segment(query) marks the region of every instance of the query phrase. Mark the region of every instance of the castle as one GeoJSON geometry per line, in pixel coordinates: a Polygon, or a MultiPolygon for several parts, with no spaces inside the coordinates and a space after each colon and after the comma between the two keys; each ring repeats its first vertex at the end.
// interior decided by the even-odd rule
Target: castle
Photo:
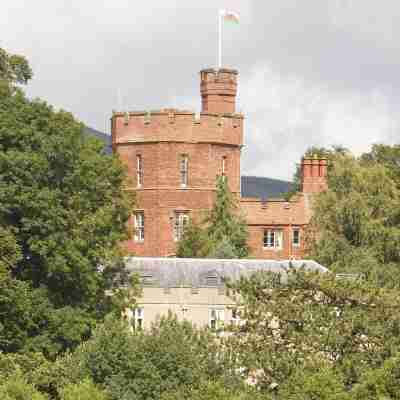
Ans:
{"type": "Polygon", "coordinates": [[[301,169],[302,173],[301,190],[288,201],[281,198],[259,198],[242,196],[240,166],[244,129],[244,116],[236,111],[236,101],[238,72],[231,69],[205,69],[200,72],[200,89],[202,104],[200,115],[190,111],[174,109],[165,109],[154,111],[114,112],[111,119],[112,148],[128,167],[129,184],[127,190],[136,191],[137,207],[128,226],[134,234],[126,244],[128,250],[138,256],[174,256],[177,242],[182,236],[185,226],[191,220],[198,221],[204,216],[204,211],[212,208],[215,198],[216,176],[226,177],[230,189],[240,200],[240,205],[247,222],[249,234],[248,242],[252,257],[280,260],[285,259],[300,259],[304,257],[304,230],[311,219],[312,195],[326,189],[326,159],[303,159],[301,169]]]}

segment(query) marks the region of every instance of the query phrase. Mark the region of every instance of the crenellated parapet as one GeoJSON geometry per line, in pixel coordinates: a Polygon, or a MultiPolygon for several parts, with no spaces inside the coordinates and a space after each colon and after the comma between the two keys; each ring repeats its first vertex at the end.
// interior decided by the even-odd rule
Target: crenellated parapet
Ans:
{"type": "Polygon", "coordinates": [[[112,127],[113,145],[134,143],[167,142],[206,143],[226,144],[236,146],[242,146],[243,142],[243,122],[244,118],[242,114],[232,113],[222,113],[222,114],[203,112],[199,114],[190,111],[173,109],[163,109],[161,110],[126,112],[114,112],[112,116],[112,127]]]}

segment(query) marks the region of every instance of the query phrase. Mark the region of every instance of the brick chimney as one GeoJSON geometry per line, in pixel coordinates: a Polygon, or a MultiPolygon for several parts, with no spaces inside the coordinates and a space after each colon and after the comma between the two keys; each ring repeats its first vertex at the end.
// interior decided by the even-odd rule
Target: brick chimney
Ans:
{"type": "Polygon", "coordinates": [[[200,84],[200,88],[202,100],[202,112],[205,113],[222,114],[231,113],[235,113],[235,106],[237,90],[237,77],[238,73],[236,70],[228,69],[221,69],[217,70],[213,69],[205,69],[200,72],[201,81],[200,84]]]}
{"type": "Polygon", "coordinates": [[[323,191],[327,189],[327,160],[324,158],[311,158],[307,157],[302,159],[301,169],[302,171],[302,192],[307,193],[318,193],[323,191]]]}

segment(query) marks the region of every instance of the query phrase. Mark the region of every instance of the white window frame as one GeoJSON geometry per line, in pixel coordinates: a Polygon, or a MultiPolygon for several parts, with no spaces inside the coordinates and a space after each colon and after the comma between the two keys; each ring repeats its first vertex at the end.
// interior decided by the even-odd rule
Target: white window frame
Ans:
{"type": "Polygon", "coordinates": [[[292,230],[292,243],[293,247],[297,247],[297,248],[301,246],[301,231],[299,227],[294,227],[292,230]],[[299,232],[298,233],[297,241],[295,241],[295,232],[299,232]]]}
{"type": "Polygon", "coordinates": [[[281,229],[274,229],[268,228],[263,230],[263,247],[269,249],[281,250],[283,247],[283,230],[281,229]],[[267,240],[264,239],[267,237],[267,240]]]}
{"type": "Polygon", "coordinates": [[[143,329],[144,317],[144,311],[142,307],[138,307],[134,309],[132,313],[132,317],[131,322],[133,330],[141,330],[143,329]]]}
{"type": "Polygon", "coordinates": [[[188,225],[190,219],[189,214],[187,211],[175,211],[174,230],[174,240],[177,241],[181,240],[184,232],[185,227],[188,225]]]}
{"type": "Polygon", "coordinates": [[[188,155],[184,154],[182,154],[180,160],[180,185],[182,188],[186,188],[188,185],[188,174],[189,162],[188,155]]]}
{"type": "Polygon", "coordinates": [[[224,328],[225,318],[225,312],[224,308],[218,307],[213,307],[209,309],[209,328],[216,331],[224,328]]]}
{"type": "Polygon", "coordinates": [[[145,226],[144,211],[136,211],[134,215],[134,219],[135,231],[134,238],[136,242],[144,242],[145,234],[145,226]]]}
{"type": "Polygon", "coordinates": [[[137,183],[137,187],[139,188],[143,186],[143,160],[141,155],[137,153],[136,158],[136,171],[137,183]]]}

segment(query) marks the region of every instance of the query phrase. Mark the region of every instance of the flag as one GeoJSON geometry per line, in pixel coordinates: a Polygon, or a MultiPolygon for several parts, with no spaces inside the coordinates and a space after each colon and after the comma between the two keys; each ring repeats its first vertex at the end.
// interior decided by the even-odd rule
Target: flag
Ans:
{"type": "Polygon", "coordinates": [[[240,23],[239,22],[239,16],[237,13],[230,11],[222,10],[221,9],[220,14],[224,21],[236,24],[240,23]]]}

